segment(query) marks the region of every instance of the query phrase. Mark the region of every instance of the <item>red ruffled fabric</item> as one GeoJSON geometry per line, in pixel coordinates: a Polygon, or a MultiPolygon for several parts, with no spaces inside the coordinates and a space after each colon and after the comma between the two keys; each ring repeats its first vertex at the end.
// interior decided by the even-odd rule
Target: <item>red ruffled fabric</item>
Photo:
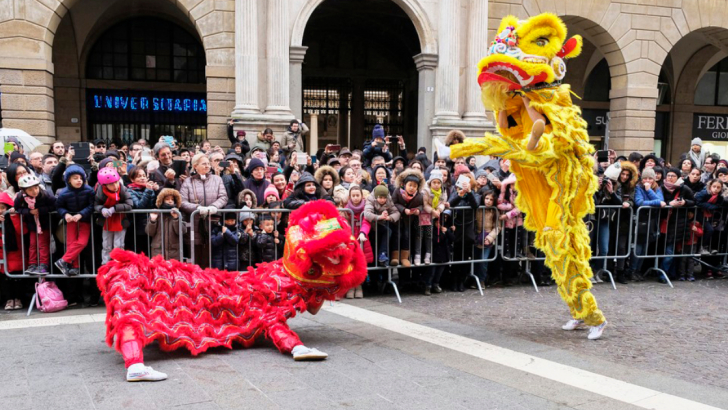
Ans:
{"type": "Polygon", "coordinates": [[[216,346],[232,347],[234,342],[248,347],[260,336],[268,337],[267,332],[279,323],[283,324],[299,312],[304,312],[309,304],[320,304],[325,299],[333,299],[339,288],[307,290],[286,274],[280,261],[259,264],[256,271],[251,268],[243,273],[207,269],[203,271],[198,266],[156,257],[150,261],[145,255],[116,249],[111,254],[111,261],[99,269],[97,280],[107,307],[107,324],[106,343],[119,350],[118,342],[125,326],[130,325],[140,330],[143,346],[157,340],[162,350],[169,351],[186,347],[194,356],[216,346]]]}

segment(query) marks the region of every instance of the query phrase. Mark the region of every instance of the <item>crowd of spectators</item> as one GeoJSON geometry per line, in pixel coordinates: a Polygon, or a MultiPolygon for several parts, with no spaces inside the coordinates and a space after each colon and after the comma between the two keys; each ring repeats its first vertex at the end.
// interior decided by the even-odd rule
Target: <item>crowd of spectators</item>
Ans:
{"type": "MultiPolygon", "coordinates": [[[[533,245],[533,237],[524,228],[524,214],[517,206],[516,178],[508,160],[492,159],[477,167],[475,157],[430,160],[425,147],[409,152],[401,136],[388,136],[381,125],[376,125],[363,150],[327,146],[312,156],[305,152],[304,138],[309,128],[294,119],[284,134],[276,136],[270,128],[250,137],[243,131],[233,132],[233,122],[228,122],[229,149],[211,145],[208,140],[195,147],[180,147],[173,137],[164,136],[152,148],[143,140],[129,144],[101,140],[93,141],[89,158],[76,158],[73,147],[56,141],[47,153],[33,152],[26,156],[17,140],[9,138],[15,149],[6,154],[7,166],[0,185],[5,273],[41,276],[56,272],[70,277],[94,273],[116,247],[170,259],[193,254],[196,265],[236,271],[280,258],[283,251],[288,214],[281,209],[294,210],[309,201],[322,199],[332,202],[352,218],[354,235],[361,243],[371,270],[365,286],[350,290],[346,298],[362,298],[365,291],[382,291],[389,278],[385,268],[396,267],[400,285],[415,287],[427,295],[443,292],[443,286],[462,293],[467,288],[515,285],[527,268],[539,285],[551,285],[550,273],[533,245]]],[[[634,153],[619,158],[614,152],[594,164],[600,187],[594,197],[598,211],[586,218],[592,234],[593,272],[609,269],[621,283],[644,280],[642,261],[654,254],[669,278],[693,281],[696,262],[709,267],[701,270],[706,278],[723,277],[717,253],[725,253],[723,206],[728,195],[728,161],[702,150],[702,142],[696,137],[676,168],[657,156],[634,153]]],[[[2,275],[2,297],[6,310],[20,309],[32,293],[32,280],[2,275]]],[[[71,303],[99,304],[99,295],[92,277],[84,280],[56,280],[71,303]]],[[[596,273],[594,282],[604,280],[596,273]]]]}

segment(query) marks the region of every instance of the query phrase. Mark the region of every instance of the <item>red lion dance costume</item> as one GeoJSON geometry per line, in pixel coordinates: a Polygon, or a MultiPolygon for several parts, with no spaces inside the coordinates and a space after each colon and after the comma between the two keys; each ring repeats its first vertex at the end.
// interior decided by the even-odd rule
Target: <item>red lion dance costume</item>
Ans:
{"type": "Polygon", "coordinates": [[[203,270],[198,266],[156,257],[150,261],[146,256],[118,249],[111,253],[112,260],[99,269],[97,280],[107,307],[107,327],[106,342],[124,355],[128,381],[161,381],[167,376],[143,365],[142,348],[156,340],[164,352],[186,347],[194,356],[216,346],[232,347],[233,342],[249,347],[261,336],[269,338],[282,353],[292,353],[296,360],[324,359],[326,354],[306,347],[285,322],[300,312],[317,313],[325,300],[332,300],[362,283],[366,276],[365,258],[346,221],[328,201],[309,202],[291,214],[283,258],[271,263],[262,263],[244,272],[233,272],[210,269],[203,270]]]}

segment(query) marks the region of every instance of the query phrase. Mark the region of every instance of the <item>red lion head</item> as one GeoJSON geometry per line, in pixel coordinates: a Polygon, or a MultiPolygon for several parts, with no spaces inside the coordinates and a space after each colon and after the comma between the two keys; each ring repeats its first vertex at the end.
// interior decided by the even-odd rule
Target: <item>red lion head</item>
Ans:
{"type": "Polygon", "coordinates": [[[363,282],[367,273],[366,261],[362,250],[345,218],[341,216],[333,204],[324,200],[307,203],[291,214],[286,234],[286,243],[282,262],[288,274],[305,286],[311,288],[337,288],[337,294],[342,294],[363,282]]]}

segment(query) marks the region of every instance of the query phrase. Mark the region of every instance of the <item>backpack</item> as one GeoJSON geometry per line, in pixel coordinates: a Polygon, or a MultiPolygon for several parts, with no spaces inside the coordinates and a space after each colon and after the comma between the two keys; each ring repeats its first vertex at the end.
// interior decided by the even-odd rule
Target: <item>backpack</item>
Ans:
{"type": "Polygon", "coordinates": [[[37,297],[36,300],[36,306],[41,312],[48,313],[56,312],[65,309],[69,303],[64,298],[62,293],[54,282],[43,282],[41,283],[36,283],[35,285],[37,297]]]}

